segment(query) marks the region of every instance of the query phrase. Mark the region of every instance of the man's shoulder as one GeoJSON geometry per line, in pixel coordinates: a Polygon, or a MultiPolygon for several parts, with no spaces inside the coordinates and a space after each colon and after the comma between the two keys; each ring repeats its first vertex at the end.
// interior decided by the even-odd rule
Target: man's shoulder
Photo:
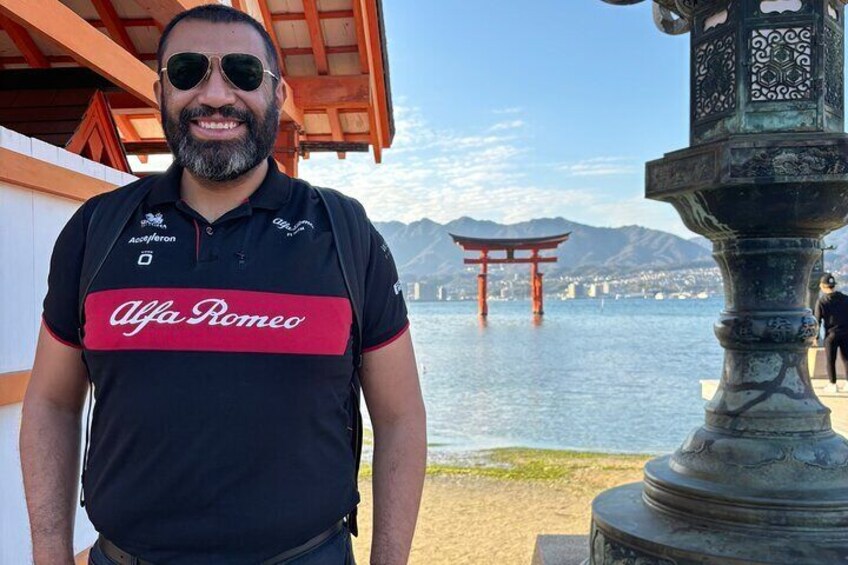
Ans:
{"type": "Polygon", "coordinates": [[[316,193],[320,192],[343,201],[352,203],[361,208],[362,208],[362,204],[354,198],[335,188],[320,186],[315,185],[303,179],[291,177],[292,182],[295,188],[302,190],[314,191],[316,193]]]}
{"type": "Polygon", "coordinates": [[[305,180],[297,178],[292,178],[293,188],[311,192],[317,202],[321,201],[323,194],[323,199],[331,206],[338,204],[340,209],[345,211],[348,215],[352,215],[357,221],[367,222],[367,214],[363,205],[356,199],[335,188],[324,187],[314,185],[305,180]]]}
{"type": "Polygon", "coordinates": [[[142,177],[130,183],[96,195],[88,199],[85,203],[86,206],[93,207],[98,205],[102,202],[121,202],[135,195],[138,190],[148,187],[163,174],[154,174],[142,177]]]}

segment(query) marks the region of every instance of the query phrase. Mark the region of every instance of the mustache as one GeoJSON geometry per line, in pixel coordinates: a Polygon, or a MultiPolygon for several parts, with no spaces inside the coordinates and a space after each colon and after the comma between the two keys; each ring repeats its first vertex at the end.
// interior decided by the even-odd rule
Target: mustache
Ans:
{"type": "Polygon", "coordinates": [[[180,120],[183,124],[195,119],[207,117],[217,116],[234,119],[244,122],[251,123],[254,121],[251,113],[245,110],[241,110],[232,106],[224,106],[216,108],[206,105],[200,105],[199,107],[193,108],[184,108],[180,113],[180,120]]]}

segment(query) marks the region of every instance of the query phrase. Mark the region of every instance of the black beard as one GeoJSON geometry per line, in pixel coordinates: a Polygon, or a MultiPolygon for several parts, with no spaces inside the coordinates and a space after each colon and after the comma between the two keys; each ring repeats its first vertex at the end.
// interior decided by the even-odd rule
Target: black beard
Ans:
{"type": "Polygon", "coordinates": [[[184,108],[180,113],[178,121],[171,119],[163,98],[161,112],[164,133],[169,146],[178,164],[192,173],[196,177],[216,182],[222,182],[234,180],[254,168],[271,154],[277,135],[279,124],[279,110],[275,98],[265,111],[264,119],[260,123],[251,112],[230,106],[215,108],[205,105],[192,109],[184,108]],[[192,120],[203,117],[216,116],[236,119],[244,123],[247,131],[243,138],[225,141],[201,141],[192,136],[189,129],[192,120]]]}

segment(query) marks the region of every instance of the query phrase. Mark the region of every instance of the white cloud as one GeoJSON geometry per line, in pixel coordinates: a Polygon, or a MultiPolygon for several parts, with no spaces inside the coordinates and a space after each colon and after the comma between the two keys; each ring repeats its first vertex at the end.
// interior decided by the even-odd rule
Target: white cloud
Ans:
{"type": "Polygon", "coordinates": [[[521,107],[507,107],[505,108],[495,109],[491,111],[495,114],[516,114],[521,113],[525,110],[521,107]]]}
{"type": "MultiPolygon", "coordinates": [[[[426,217],[442,223],[464,216],[510,223],[536,218],[562,216],[574,221],[602,226],[614,226],[634,223],[685,234],[685,230],[670,206],[644,201],[641,197],[641,184],[633,189],[632,195],[623,198],[617,193],[584,183],[593,177],[589,174],[570,174],[546,183],[537,178],[538,168],[528,165],[531,154],[519,131],[490,127],[484,133],[474,132],[467,134],[432,128],[415,108],[395,106],[395,119],[397,131],[392,148],[383,151],[383,164],[374,165],[372,157],[350,152],[345,160],[338,160],[335,154],[312,154],[310,159],[300,163],[300,176],[318,185],[334,187],[360,200],[373,220],[410,222],[426,217]]],[[[603,157],[572,164],[578,171],[636,167],[631,160],[618,157],[603,157]]]]}
{"type": "Polygon", "coordinates": [[[639,170],[633,160],[625,157],[597,157],[568,164],[564,164],[557,167],[560,170],[568,173],[574,176],[606,176],[631,174],[639,170]]]}
{"type": "Polygon", "coordinates": [[[517,129],[523,127],[526,123],[522,120],[512,120],[510,121],[505,121],[497,123],[490,127],[488,131],[493,132],[500,131],[517,129]]]}

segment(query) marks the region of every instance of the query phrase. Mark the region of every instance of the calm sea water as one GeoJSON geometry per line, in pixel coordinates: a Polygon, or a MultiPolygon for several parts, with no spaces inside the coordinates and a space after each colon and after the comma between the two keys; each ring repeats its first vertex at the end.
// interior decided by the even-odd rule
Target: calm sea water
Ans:
{"type": "Polygon", "coordinates": [[[429,441],[437,451],[463,451],[495,447],[518,446],[617,452],[659,453],[673,451],[691,430],[702,423],[704,402],[700,396],[699,379],[717,379],[721,373],[722,351],[711,330],[724,303],[720,298],[704,300],[604,300],[545,301],[546,313],[541,325],[533,325],[529,301],[491,302],[488,321],[481,325],[473,302],[410,303],[410,318],[428,416],[429,441]]]}

